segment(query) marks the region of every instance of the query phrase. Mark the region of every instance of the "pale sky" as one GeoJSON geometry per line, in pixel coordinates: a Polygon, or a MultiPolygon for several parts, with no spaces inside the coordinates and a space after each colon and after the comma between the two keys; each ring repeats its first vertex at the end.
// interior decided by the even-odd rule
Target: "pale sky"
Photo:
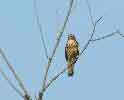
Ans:
{"type": "MultiPolygon", "coordinates": [[[[46,92],[44,100],[57,100],[55,99],[64,100],[124,100],[124,79],[123,81],[124,71],[123,55],[124,47],[124,38],[117,35],[113,36],[113,37],[103,40],[92,43],[86,51],[84,56],[83,54],[77,63],[76,62],[74,77],[72,78],[68,78],[66,73],[63,74],[46,92]]],[[[42,77],[44,72],[45,66],[47,63],[47,59],[45,58],[43,46],[40,39],[40,34],[36,22],[33,5],[33,0],[0,0],[0,47],[3,48],[7,56],[15,68],[21,78],[30,92],[30,93],[34,98],[34,94],[38,92],[41,86],[42,77]]],[[[74,0],[76,1],[68,24],[62,38],[62,41],[58,48],[51,68],[49,74],[49,79],[55,75],[59,71],[64,67],[66,67],[66,63],[64,55],[64,49],[67,38],[68,33],[72,33],[76,36],[80,46],[80,50],[84,46],[88,39],[92,30],[92,27],[90,19],[88,15],[88,9],[85,0],[74,0]]],[[[56,41],[57,36],[57,32],[59,31],[67,11],[68,7],[69,0],[37,0],[37,4],[40,20],[43,27],[44,36],[47,47],[49,55],[50,55],[56,41]]],[[[109,34],[119,29],[122,34],[124,34],[124,25],[123,21],[124,15],[123,11],[124,9],[124,0],[89,0],[92,9],[92,13],[94,20],[102,16],[103,18],[98,25],[94,38],[108,34],[109,34]]],[[[23,100],[8,84],[0,74],[0,100],[23,100]]],[[[9,77],[13,83],[17,84],[11,73],[1,58],[0,59],[0,64],[9,77]]]]}

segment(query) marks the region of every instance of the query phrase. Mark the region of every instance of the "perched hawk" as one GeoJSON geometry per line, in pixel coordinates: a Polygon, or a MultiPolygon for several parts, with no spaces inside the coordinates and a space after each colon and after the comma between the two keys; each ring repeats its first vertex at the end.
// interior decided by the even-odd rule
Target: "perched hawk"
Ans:
{"type": "Polygon", "coordinates": [[[65,49],[65,57],[67,62],[68,72],[68,76],[73,76],[74,72],[74,65],[76,62],[77,56],[79,55],[79,51],[78,42],[76,40],[75,36],[72,34],[71,33],[68,37],[68,38],[65,49]]]}

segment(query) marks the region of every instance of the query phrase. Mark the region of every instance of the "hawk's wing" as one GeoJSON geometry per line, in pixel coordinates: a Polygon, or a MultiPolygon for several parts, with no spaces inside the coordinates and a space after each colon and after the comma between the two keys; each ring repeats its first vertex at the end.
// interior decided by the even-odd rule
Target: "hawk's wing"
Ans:
{"type": "Polygon", "coordinates": [[[77,51],[77,56],[79,56],[79,44],[76,40],[78,50],[77,51]]]}
{"type": "Polygon", "coordinates": [[[73,64],[75,64],[78,58],[79,54],[79,45],[77,41],[75,40],[77,51],[74,57],[74,61],[73,64]]]}
{"type": "Polygon", "coordinates": [[[68,60],[67,49],[68,49],[67,44],[66,42],[65,51],[65,56],[67,62],[68,60]]]}

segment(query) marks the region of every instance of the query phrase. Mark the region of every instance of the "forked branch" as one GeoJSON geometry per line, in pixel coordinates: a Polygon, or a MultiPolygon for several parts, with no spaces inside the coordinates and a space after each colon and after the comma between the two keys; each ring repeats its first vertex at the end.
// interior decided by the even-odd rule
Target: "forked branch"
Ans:
{"type": "Polygon", "coordinates": [[[120,31],[116,31],[114,32],[109,34],[101,37],[90,40],[92,42],[96,42],[97,41],[106,39],[116,35],[121,35],[119,36],[124,37],[124,35],[119,32],[120,31]]]}
{"type": "Polygon", "coordinates": [[[94,42],[100,40],[102,40],[113,36],[118,33],[116,32],[118,31],[114,32],[110,34],[97,38],[90,40],[90,41],[94,42]]]}
{"type": "Polygon", "coordinates": [[[48,63],[46,67],[46,70],[44,75],[43,82],[42,89],[39,94],[39,100],[42,100],[43,92],[44,92],[44,88],[46,84],[48,72],[52,62],[54,56],[57,49],[59,45],[63,34],[67,24],[69,17],[71,13],[72,8],[73,6],[74,0],[70,0],[69,7],[69,11],[68,9],[67,14],[64,21],[63,25],[59,34],[57,38],[57,40],[53,50],[52,53],[51,57],[48,59],[48,63]]]}
{"type": "Polygon", "coordinates": [[[79,56],[83,54],[81,53],[85,53],[84,52],[88,47],[90,43],[90,42],[92,39],[94,35],[96,30],[96,27],[97,23],[104,17],[100,17],[94,24],[93,29],[91,35],[89,39],[81,51],[79,56]]]}

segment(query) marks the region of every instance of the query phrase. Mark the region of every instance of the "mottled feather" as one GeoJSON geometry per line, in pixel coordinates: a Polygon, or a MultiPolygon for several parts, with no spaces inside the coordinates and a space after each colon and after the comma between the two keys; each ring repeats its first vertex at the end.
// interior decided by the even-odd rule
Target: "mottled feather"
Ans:
{"type": "Polygon", "coordinates": [[[76,40],[75,36],[71,34],[72,35],[69,35],[65,48],[65,56],[68,66],[68,76],[73,76],[74,70],[74,65],[76,62],[77,57],[79,54],[79,49],[78,42],[76,40]],[[75,62],[74,63],[74,61],[75,61],[75,62]]]}

